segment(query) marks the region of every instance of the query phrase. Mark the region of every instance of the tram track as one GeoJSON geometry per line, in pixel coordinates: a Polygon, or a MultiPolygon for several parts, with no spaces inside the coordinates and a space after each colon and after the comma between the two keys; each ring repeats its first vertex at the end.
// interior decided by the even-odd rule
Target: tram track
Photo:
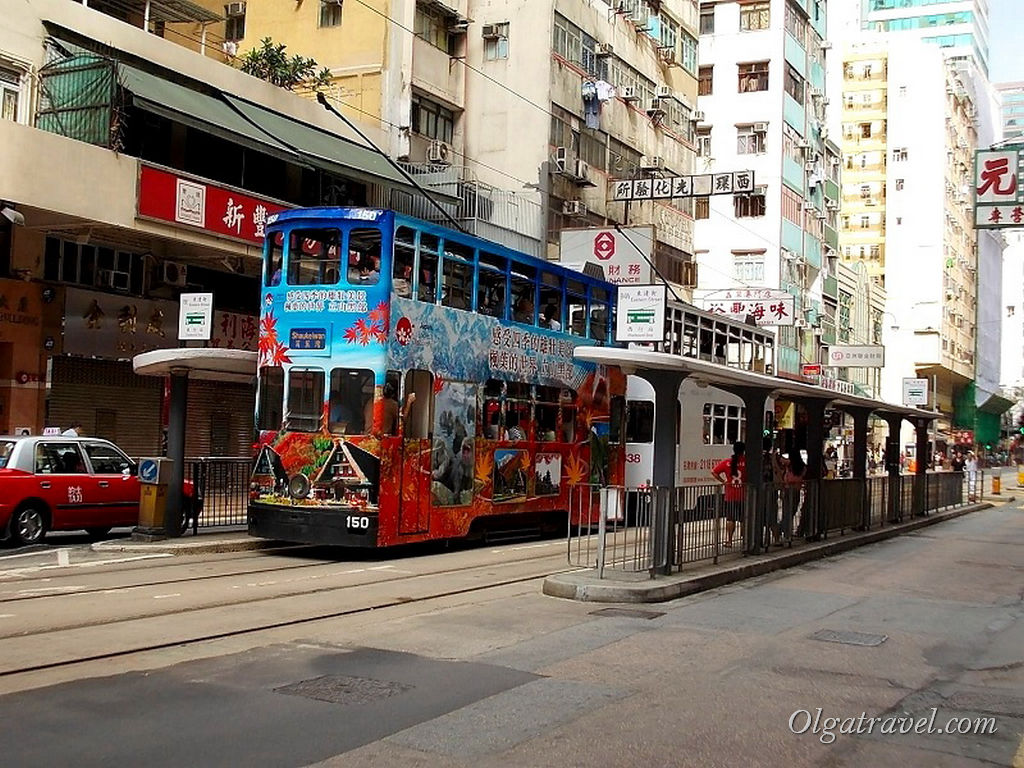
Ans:
{"type": "MultiPolygon", "coordinates": [[[[143,641],[100,652],[88,653],[32,664],[25,664],[5,669],[0,666],[0,680],[26,674],[71,669],[80,665],[111,660],[121,660],[133,656],[173,648],[179,648],[291,627],[296,627],[414,604],[424,604],[537,580],[566,569],[553,570],[548,567],[534,569],[527,573],[476,584],[439,590],[428,590],[422,595],[395,594],[338,610],[318,611],[276,620],[265,620],[215,631],[188,633],[155,641],[143,641]]],[[[294,599],[295,595],[276,595],[251,600],[215,605],[200,606],[143,617],[133,617],[78,626],[68,626],[9,636],[0,639],[0,659],[10,658],[6,645],[12,641],[27,641],[35,647],[45,646],[47,638],[69,632],[96,629],[108,630],[119,625],[147,622],[167,622],[195,612],[260,603],[266,604],[294,599]]],[[[407,583],[472,571],[494,570],[494,562],[446,571],[404,576],[366,584],[349,585],[302,593],[301,597],[336,592],[352,592],[356,590],[394,586],[401,582],[407,583]]],[[[528,558],[515,564],[543,558],[528,558]]],[[[66,647],[66,643],[57,641],[56,645],[66,647]]]]}

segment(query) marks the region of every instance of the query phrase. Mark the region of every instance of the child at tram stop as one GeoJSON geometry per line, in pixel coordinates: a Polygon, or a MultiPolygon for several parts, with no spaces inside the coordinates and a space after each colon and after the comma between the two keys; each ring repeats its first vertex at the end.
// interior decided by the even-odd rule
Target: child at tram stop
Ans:
{"type": "Polygon", "coordinates": [[[726,540],[723,546],[730,547],[743,511],[744,488],[746,481],[745,444],[741,441],[736,441],[733,446],[733,453],[731,457],[723,460],[716,465],[711,473],[714,478],[724,486],[724,498],[726,509],[726,540]]]}

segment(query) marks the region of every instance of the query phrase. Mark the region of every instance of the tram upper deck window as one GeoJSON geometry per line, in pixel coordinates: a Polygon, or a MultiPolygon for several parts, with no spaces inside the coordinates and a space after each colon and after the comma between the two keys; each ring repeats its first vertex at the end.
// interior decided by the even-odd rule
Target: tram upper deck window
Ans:
{"type": "Polygon", "coordinates": [[[318,369],[293,368],[289,371],[288,382],[287,413],[285,419],[285,429],[297,431],[315,432],[319,430],[323,408],[324,372],[318,369]]]}
{"type": "Polygon", "coordinates": [[[419,251],[418,300],[430,303],[436,303],[437,279],[440,242],[438,237],[427,233],[420,233],[419,251]]]}
{"type": "Polygon", "coordinates": [[[282,232],[276,232],[273,237],[265,239],[264,252],[265,259],[264,270],[265,285],[274,286],[281,284],[283,263],[283,248],[284,236],[282,232]]]}
{"type": "Polygon", "coordinates": [[[637,401],[628,402],[626,413],[626,441],[632,443],[652,443],[654,428],[654,403],[650,401],[637,401]]]}
{"type": "Polygon", "coordinates": [[[284,370],[280,367],[265,366],[260,369],[259,384],[259,396],[257,420],[257,429],[262,430],[277,430],[281,428],[284,397],[284,370]]]}
{"type": "Polygon", "coordinates": [[[514,262],[511,266],[511,289],[514,303],[512,315],[512,319],[520,323],[531,325],[536,325],[536,282],[537,274],[535,269],[526,265],[514,262]]]}
{"type": "Polygon", "coordinates": [[[473,288],[474,256],[474,249],[461,243],[445,240],[444,251],[441,303],[445,306],[461,309],[470,309],[473,288]]]}
{"type": "Polygon", "coordinates": [[[595,287],[591,289],[590,316],[590,337],[600,342],[606,341],[608,334],[608,313],[607,309],[608,293],[606,289],[595,287]]]}
{"type": "Polygon", "coordinates": [[[392,286],[396,295],[403,298],[412,298],[412,279],[415,262],[416,242],[416,231],[409,227],[400,227],[396,230],[395,237],[392,286]]]}
{"type": "Polygon", "coordinates": [[[339,256],[341,252],[341,232],[337,229],[304,229],[291,231],[289,240],[287,273],[289,285],[333,285],[339,283],[339,256]]]}
{"type": "Polygon", "coordinates": [[[382,239],[382,232],[377,229],[352,229],[348,234],[348,283],[355,285],[376,285],[380,279],[382,239]]]}
{"type": "Polygon", "coordinates": [[[568,330],[574,335],[583,337],[587,336],[587,313],[586,286],[579,281],[570,279],[567,282],[566,298],[567,312],[570,321],[568,330]]]}
{"type": "Polygon", "coordinates": [[[477,296],[477,311],[481,314],[495,317],[504,318],[505,314],[505,299],[507,260],[503,257],[481,251],[479,255],[479,262],[477,296]]]}
{"type": "Polygon", "coordinates": [[[540,309],[540,325],[551,330],[561,331],[563,327],[563,290],[561,277],[547,272],[542,272],[539,291],[540,297],[539,305],[540,309]]]}

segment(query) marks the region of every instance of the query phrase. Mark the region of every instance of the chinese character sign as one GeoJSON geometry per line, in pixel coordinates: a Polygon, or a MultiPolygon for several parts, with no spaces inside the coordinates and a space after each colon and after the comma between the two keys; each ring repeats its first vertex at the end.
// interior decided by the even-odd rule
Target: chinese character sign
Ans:
{"type": "Polygon", "coordinates": [[[753,320],[759,326],[793,326],[795,318],[795,300],[792,294],[781,290],[756,288],[743,288],[741,289],[725,289],[712,291],[699,298],[699,305],[705,310],[743,322],[753,320]]]}
{"type": "Polygon", "coordinates": [[[617,307],[615,339],[619,342],[659,342],[664,340],[665,330],[665,315],[666,289],[664,285],[636,285],[634,286],[620,286],[617,291],[618,309],[617,307]]]}
{"type": "Polygon", "coordinates": [[[974,185],[975,199],[975,228],[1004,228],[1017,227],[1024,223],[1024,179],[1021,172],[1022,151],[1017,149],[1005,149],[997,151],[983,150],[976,152],[974,185]]]}
{"type": "Polygon", "coordinates": [[[754,171],[740,171],[692,176],[678,176],[629,180],[611,180],[611,200],[618,201],[679,198],[725,194],[751,194],[754,190],[754,171]]]}
{"type": "Polygon", "coordinates": [[[827,365],[831,367],[876,368],[884,368],[884,346],[879,345],[867,346],[861,346],[833,345],[828,348],[827,365]]]}

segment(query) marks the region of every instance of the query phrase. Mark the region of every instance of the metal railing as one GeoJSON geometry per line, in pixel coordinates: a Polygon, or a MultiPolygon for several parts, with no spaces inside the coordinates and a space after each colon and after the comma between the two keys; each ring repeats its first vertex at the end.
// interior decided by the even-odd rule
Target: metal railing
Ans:
{"type": "Polygon", "coordinates": [[[720,485],[627,488],[619,486],[574,485],[570,487],[568,559],[573,566],[595,568],[602,579],[608,569],[628,573],[667,573],[698,562],[718,562],[722,556],[759,553],[854,530],[864,531],[896,523],[921,515],[970,503],[981,491],[985,477],[979,471],[973,482],[961,472],[940,472],[921,475],[876,476],[864,479],[808,480],[793,484],[777,483],[744,486],[743,501],[727,501],[720,485]]]}
{"type": "Polygon", "coordinates": [[[194,457],[186,459],[188,467],[186,476],[192,480],[196,495],[202,505],[201,512],[192,525],[193,529],[232,526],[244,526],[247,521],[248,492],[253,462],[252,457],[194,457]]]}

